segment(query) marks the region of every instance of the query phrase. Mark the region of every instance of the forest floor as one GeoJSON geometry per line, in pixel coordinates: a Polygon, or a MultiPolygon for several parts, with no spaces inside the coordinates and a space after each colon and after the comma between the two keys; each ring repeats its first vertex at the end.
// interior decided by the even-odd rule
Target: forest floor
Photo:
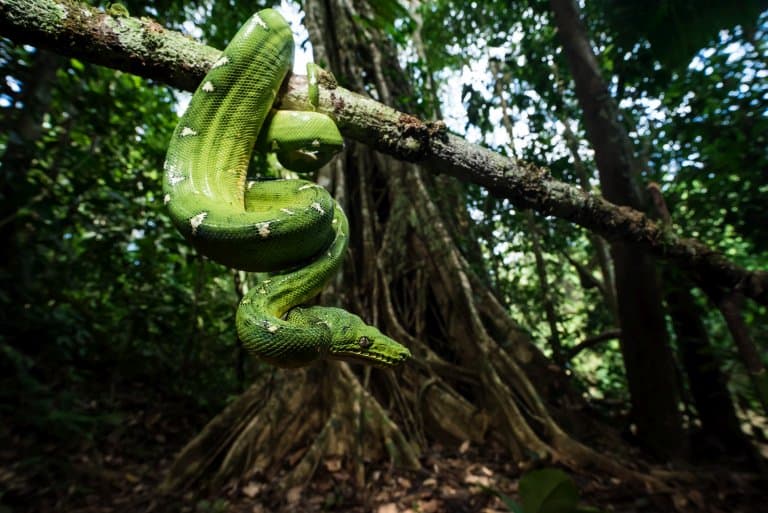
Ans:
{"type": "MultiPolygon", "coordinates": [[[[343,468],[341,460],[331,459],[322,462],[312,483],[277,493],[277,486],[258,480],[233,484],[202,498],[198,488],[180,497],[159,497],[155,490],[176,453],[205,424],[210,414],[189,415],[189,408],[177,402],[150,400],[148,390],[138,389],[121,403],[122,420],[97,437],[73,437],[78,443],[44,441],[39,432],[22,428],[11,418],[0,423],[0,440],[9,441],[0,444],[0,513],[127,513],[140,512],[237,513],[338,511],[368,513],[486,513],[510,511],[500,496],[505,494],[517,500],[518,478],[523,471],[496,451],[463,443],[453,447],[435,444],[422,457],[422,470],[414,472],[367,464],[365,486],[355,485],[353,477],[343,468]]],[[[606,476],[568,471],[580,490],[582,503],[606,512],[750,513],[768,511],[768,480],[762,476],[734,471],[722,465],[691,471],[687,480],[667,480],[668,491],[653,493],[606,476]]],[[[656,468],[658,474],[670,469],[656,468]]]]}

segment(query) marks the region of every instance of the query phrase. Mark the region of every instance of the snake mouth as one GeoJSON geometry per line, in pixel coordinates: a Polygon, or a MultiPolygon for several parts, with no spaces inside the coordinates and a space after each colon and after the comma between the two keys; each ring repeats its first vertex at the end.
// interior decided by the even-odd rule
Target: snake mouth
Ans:
{"type": "Polygon", "coordinates": [[[368,352],[364,353],[348,351],[331,352],[328,357],[332,359],[354,363],[361,363],[381,367],[392,367],[400,365],[410,358],[410,352],[406,353],[401,353],[394,356],[372,353],[368,352]]]}

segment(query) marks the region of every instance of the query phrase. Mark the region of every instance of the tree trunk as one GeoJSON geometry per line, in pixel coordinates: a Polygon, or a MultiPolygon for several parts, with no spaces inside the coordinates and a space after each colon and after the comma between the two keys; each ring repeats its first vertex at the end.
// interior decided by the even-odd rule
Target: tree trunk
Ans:
{"type": "MultiPolygon", "coordinates": [[[[582,399],[559,368],[551,364],[515,324],[487,286],[487,277],[476,274],[483,263],[470,265],[464,254],[475,255],[462,188],[454,179],[431,176],[418,167],[377,153],[367,146],[352,142],[320,177],[320,182],[329,185],[350,219],[350,248],[341,283],[334,286],[335,293],[323,295],[325,301],[335,300],[411,348],[415,358],[396,373],[326,362],[301,371],[275,371],[273,379],[261,378],[248,392],[218,417],[182,452],[161,489],[169,493],[201,483],[216,484],[252,478],[278,480],[280,489],[307,482],[319,466],[333,460],[355,478],[360,494],[366,489],[366,462],[387,459],[396,466],[419,466],[418,454],[434,439],[456,447],[467,439],[481,445],[493,440],[505,447],[516,461],[552,459],[577,467],[589,465],[627,480],[645,479],[586,447],[563,430],[562,423],[574,431],[617,443],[617,436],[586,417],[582,399]]],[[[356,20],[373,18],[367,3],[329,0],[307,2],[305,19],[319,63],[328,65],[345,87],[363,94],[370,93],[386,104],[396,104],[399,97],[413,97],[400,71],[394,46],[381,34],[356,20]]],[[[333,91],[322,89],[321,100],[333,91]]]]}
{"type": "Polygon", "coordinates": [[[741,430],[734,406],[718,361],[714,356],[707,332],[702,321],[703,313],[691,293],[691,283],[678,276],[674,276],[674,270],[668,270],[664,273],[665,278],[666,300],[677,338],[681,362],[687,375],[693,400],[701,422],[700,436],[693,439],[697,444],[693,446],[694,456],[707,460],[720,461],[724,457],[739,459],[748,459],[754,456],[754,451],[741,430]]]}
{"type": "Polygon", "coordinates": [[[540,240],[541,236],[532,211],[526,211],[526,218],[528,229],[528,233],[531,239],[536,265],[536,269],[540,285],[542,306],[544,307],[547,321],[550,331],[549,343],[552,351],[552,357],[557,364],[562,366],[565,362],[562,345],[557,324],[556,306],[552,297],[549,281],[540,240]]]}
{"type": "MultiPolygon", "coordinates": [[[[742,431],[720,364],[714,354],[703,321],[704,313],[692,294],[692,283],[676,269],[664,266],[663,277],[666,303],[676,335],[679,355],[689,383],[691,394],[702,426],[693,439],[693,456],[703,460],[717,461],[725,457],[750,463],[756,460],[755,451],[742,431]]],[[[667,225],[671,225],[672,218],[658,184],[652,183],[647,187],[656,215],[667,225]]]]}
{"type": "Polygon", "coordinates": [[[710,296],[717,304],[725,320],[739,354],[752,382],[757,399],[763,407],[764,412],[768,413],[768,375],[759,350],[753,341],[742,315],[743,296],[737,292],[722,294],[715,291],[708,291],[710,296]]]}
{"type": "MultiPolygon", "coordinates": [[[[638,246],[624,242],[614,242],[611,247],[615,272],[622,351],[632,403],[632,415],[640,442],[659,457],[666,458],[681,456],[686,446],[686,438],[678,408],[679,390],[662,307],[662,298],[653,259],[638,246]]],[[[593,147],[603,192],[608,201],[642,210],[640,192],[635,184],[631,143],[621,122],[619,111],[602,77],[585,28],[580,19],[578,9],[573,0],[550,0],[559,34],[575,84],[576,95],[582,108],[587,135],[593,147]]]]}
{"type": "Polygon", "coordinates": [[[18,247],[24,244],[23,237],[24,225],[18,221],[19,209],[32,200],[34,195],[45,193],[35,189],[31,189],[26,178],[34,156],[35,142],[41,137],[43,117],[49,108],[52,86],[55,82],[56,73],[66,60],[62,57],[47,51],[39,51],[32,55],[30,67],[26,71],[28,82],[22,89],[21,95],[13,100],[22,106],[15,117],[4,122],[8,131],[8,141],[0,163],[2,174],[0,181],[0,247],[5,248],[0,254],[0,266],[6,269],[13,278],[10,283],[15,293],[22,294],[28,289],[32,278],[25,262],[17,260],[18,247]]]}

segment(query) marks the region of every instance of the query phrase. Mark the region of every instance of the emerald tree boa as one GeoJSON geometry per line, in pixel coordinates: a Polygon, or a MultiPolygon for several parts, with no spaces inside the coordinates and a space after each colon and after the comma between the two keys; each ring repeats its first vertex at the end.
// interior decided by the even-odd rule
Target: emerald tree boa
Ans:
{"type": "MultiPolygon", "coordinates": [[[[164,168],[164,199],[174,225],[199,252],[217,262],[236,269],[259,272],[258,281],[241,300],[236,317],[237,331],[246,348],[269,363],[286,367],[304,366],[320,358],[351,360],[383,366],[395,366],[410,357],[410,351],[352,313],[339,308],[302,305],[314,298],[336,273],[343,261],[348,243],[348,220],[340,207],[323,187],[303,179],[247,180],[247,173],[253,150],[272,154],[283,167],[299,173],[311,172],[328,162],[344,143],[332,118],[312,111],[274,111],[272,107],[278,91],[293,63],[294,43],[289,25],[276,10],[267,9],[252,16],[241,28],[201,82],[171,139],[164,168]]],[[[317,81],[309,68],[309,98],[317,101],[317,81]]]]}

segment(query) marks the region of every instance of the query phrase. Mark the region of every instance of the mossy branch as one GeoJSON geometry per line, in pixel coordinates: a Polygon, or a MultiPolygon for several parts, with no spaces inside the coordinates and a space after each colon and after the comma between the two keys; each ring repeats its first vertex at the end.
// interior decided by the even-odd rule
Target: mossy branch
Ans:
{"type": "MultiPolygon", "coordinates": [[[[745,270],[697,240],[679,236],[633,209],[612,204],[600,196],[586,193],[577,187],[553,179],[546,169],[500,155],[447,132],[442,122],[428,123],[337,86],[330,76],[325,77],[319,109],[334,117],[344,135],[401,159],[421,164],[436,173],[445,173],[487,188],[492,194],[508,198],[517,208],[529,208],[570,221],[608,239],[630,242],[689,271],[697,282],[706,287],[740,292],[762,304],[768,304],[768,272],[745,270]]],[[[0,0],[0,34],[19,44],[28,44],[79,59],[125,71],[185,90],[193,90],[219,55],[219,50],[201,44],[177,32],[167,30],[150,18],[136,19],[116,11],[114,16],[74,1],[34,0],[0,0]]],[[[282,97],[282,107],[308,109],[305,77],[293,75],[282,97]]]]}

